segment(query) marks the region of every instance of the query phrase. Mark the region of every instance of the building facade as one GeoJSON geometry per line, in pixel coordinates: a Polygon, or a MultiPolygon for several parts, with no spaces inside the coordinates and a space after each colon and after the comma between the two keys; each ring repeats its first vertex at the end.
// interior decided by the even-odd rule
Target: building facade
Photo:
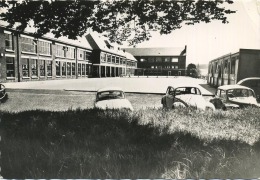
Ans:
{"type": "Polygon", "coordinates": [[[137,67],[137,61],[131,54],[126,52],[122,50],[118,47],[115,47],[101,37],[99,34],[95,33],[91,33],[87,35],[86,36],[86,37],[93,50],[91,57],[93,64],[93,76],[96,77],[112,77],[125,76],[134,75],[134,72],[137,67]]]}
{"type": "Polygon", "coordinates": [[[222,56],[211,61],[210,62],[208,66],[208,84],[218,87],[217,86],[232,84],[236,84],[239,81],[245,78],[250,77],[260,77],[260,50],[254,49],[240,49],[237,53],[232,53],[222,56]]]}
{"type": "Polygon", "coordinates": [[[137,66],[136,59],[130,54],[122,51],[106,48],[97,48],[95,45],[95,41],[103,41],[100,39],[92,39],[90,34],[77,40],[70,40],[64,37],[58,38],[51,37],[54,35],[49,34],[40,38],[35,38],[30,32],[18,33],[17,31],[0,26],[0,82],[12,82],[35,81],[62,79],[73,79],[93,77],[115,77],[125,75],[133,75],[137,66]]]}
{"type": "Polygon", "coordinates": [[[135,70],[135,75],[142,76],[142,75],[147,76],[145,75],[158,76],[162,75],[165,76],[184,76],[186,72],[186,52],[187,48],[186,46],[183,48],[125,48],[125,50],[131,54],[136,58],[138,63],[137,68],[136,72],[135,70]]]}

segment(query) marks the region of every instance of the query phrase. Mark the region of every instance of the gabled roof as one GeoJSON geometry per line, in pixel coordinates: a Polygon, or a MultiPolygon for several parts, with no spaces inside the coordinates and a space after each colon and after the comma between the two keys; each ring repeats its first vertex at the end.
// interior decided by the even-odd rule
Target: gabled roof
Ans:
{"type": "Polygon", "coordinates": [[[135,56],[177,56],[186,55],[186,48],[180,47],[166,47],[162,48],[124,48],[125,50],[135,56]]]}
{"type": "Polygon", "coordinates": [[[127,52],[124,52],[126,59],[133,60],[133,61],[137,61],[135,57],[131,54],[127,52]]]}
{"type": "Polygon", "coordinates": [[[121,48],[114,46],[113,45],[109,43],[109,41],[105,39],[102,35],[95,32],[92,32],[88,34],[87,33],[86,38],[90,44],[93,49],[98,49],[114,54],[118,55],[125,56],[125,54],[121,48]],[[115,48],[113,49],[109,48],[108,46],[112,46],[115,48]]]}

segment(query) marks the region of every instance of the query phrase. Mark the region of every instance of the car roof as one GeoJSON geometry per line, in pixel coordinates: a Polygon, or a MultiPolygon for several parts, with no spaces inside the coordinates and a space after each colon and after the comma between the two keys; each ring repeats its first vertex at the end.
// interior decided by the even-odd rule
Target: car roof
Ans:
{"type": "Polygon", "coordinates": [[[236,84],[234,85],[227,85],[219,86],[218,89],[226,90],[233,89],[246,89],[253,90],[251,88],[244,86],[236,84]]]}
{"type": "Polygon", "coordinates": [[[250,78],[246,78],[241,80],[236,84],[241,84],[246,81],[251,80],[260,80],[260,77],[248,77],[250,78]]]}
{"type": "Polygon", "coordinates": [[[97,92],[110,91],[123,91],[122,88],[118,87],[103,87],[105,88],[101,88],[97,90],[97,92]]]}

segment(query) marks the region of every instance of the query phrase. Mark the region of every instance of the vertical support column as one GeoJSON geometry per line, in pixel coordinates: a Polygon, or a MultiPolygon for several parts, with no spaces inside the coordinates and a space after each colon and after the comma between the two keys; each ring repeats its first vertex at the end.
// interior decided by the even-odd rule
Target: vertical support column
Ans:
{"type": "Polygon", "coordinates": [[[98,65],[98,69],[99,73],[98,71],[99,75],[99,79],[101,76],[101,65],[98,65]]]}

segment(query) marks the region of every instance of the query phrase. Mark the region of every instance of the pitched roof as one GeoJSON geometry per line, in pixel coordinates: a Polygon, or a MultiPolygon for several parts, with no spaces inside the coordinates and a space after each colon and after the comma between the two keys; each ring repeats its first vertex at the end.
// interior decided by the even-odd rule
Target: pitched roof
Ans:
{"type": "Polygon", "coordinates": [[[187,52],[183,52],[185,51],[185,47],[166,47],[162,48],[124,48],[126,51],[134,55],[135,56],[180,56],[181,54],[183,55],[187,52]]]}
{"type": "Polygon", "coordinates": [[[111,53],[123,56],[125,56],[124,52],[123,51],[120,47],[116,47],[115,45],[110,44],[108,40],[106,40],[101,34],[94,32],[92,32],[86,35],[86,39],[88,40],[90,44],[93,49],[98,49],[111,53]],[[107,47],[109,46],[113,46],[114,48],[114,49],[107,47]]]}
{"type": "MultiPolygon", "coordinates": [[[[45,38],[45,39],[57,41],[61,43],[66,43],[72,45],[79,46],[79,47],[88,49],[92,50],[92,48],[89,43],[83,35],[83,37],[79,37],[79,35],[76,40],[70,39],[64,36],[58,37],[60,38],[55,38],[53,33],[48,33],[44,35],[40,38],[45,38]]],[[[35,28],[33,28],[27,27],[23,33],[20,33],[26,35],[33,36],[33,33],[35,33],[35,28]]],[[[9,24],[7,22],[3,21],[0,20],[0,27],[7,28],[5,27],[9,24]]],[[[15,31],[16,31],[15,28],[12,28],[8,30],[15,31]]]]}

